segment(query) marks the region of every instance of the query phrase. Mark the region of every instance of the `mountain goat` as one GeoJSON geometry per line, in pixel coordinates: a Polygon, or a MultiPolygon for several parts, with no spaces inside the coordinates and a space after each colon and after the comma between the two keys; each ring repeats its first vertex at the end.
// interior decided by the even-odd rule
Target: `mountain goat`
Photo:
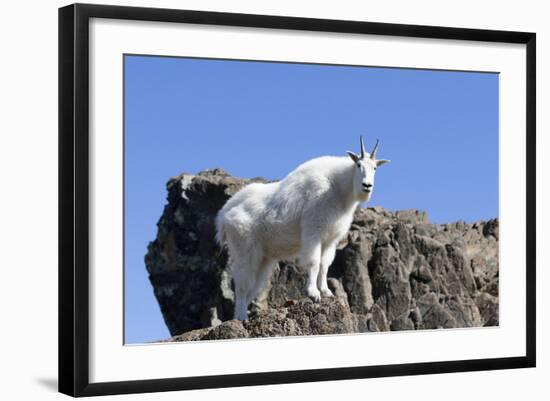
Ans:
{"type": "Polygon", "coordinates": [[[323,156],[304,162],[279,182],[267,183],[254,183],[247,185],[230,198],[218,213],[216,219],[217,241],[222,246],[226,243],[232,264],[230,270],[235,285],[235,319],[246,320],[248,306],[266,286],[277,261],[297,257],[299,266],[307,272],[306,294],[316,302],[322,297],[334,296],[327,285],[327,272],[334,258],[337,245],[347,233],[358,205],[369,200],[372,193],[376,168],[389,160],[376,160],[378,141],[369,156],[360,137],[360,155],[347,151],[348,157],[323,156]]]}

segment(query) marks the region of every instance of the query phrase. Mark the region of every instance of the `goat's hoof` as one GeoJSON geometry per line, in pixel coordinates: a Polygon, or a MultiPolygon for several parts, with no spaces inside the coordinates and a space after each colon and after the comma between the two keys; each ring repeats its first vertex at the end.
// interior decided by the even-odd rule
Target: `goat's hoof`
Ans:
{"type": "Polygon", "coordinates": [[[321,298],[321,294],[319,290],[316,288],[314,289],[309,289],[307,290],[307,294],[310,299],[315,302],[320,302],[321,298]]]}
{"type": "Polygon", "coordinates": [[[321,289],[321,291],[320,292],[322,297],[326,298],[330,298],[334,297],[334,295],[330,289],[321,289]]]}

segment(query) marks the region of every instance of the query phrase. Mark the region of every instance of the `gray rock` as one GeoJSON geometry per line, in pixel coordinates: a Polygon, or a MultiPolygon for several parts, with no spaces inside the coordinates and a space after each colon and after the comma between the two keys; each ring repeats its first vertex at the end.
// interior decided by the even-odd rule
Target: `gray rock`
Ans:
{"type": "Polygon", "coordinates": [[[348,297],[346,292],[341,282],[335,278],[331,277],[330,276],[327,280],[328,285],[330,290],[333,292],[334,296],[343,298],[347,301],[348,301],[348,297]]]}
{"type": "Polygon", "coordinates": [[[245,338],[260,337],[288,336],[351,333],[358,332],[358,320],[351,312],[346,302],[340,298],[322,299],[320,303],[315,303],[308,299],[301,300],[288,307],[284,307],[277,309],[270,309],[253,314],[250,319],[244,322],[233,320],[227,321],[215,327],[192,330],[184,334],[171,337],[163,342],[172,342],[245,338]]]}
{"type": "Polygon", "coordinates": [[[481,322],[483,326],[499,326],[499,305],[498,298],[488,293],[481,293],[475,298],[475,302],[478,308],[480,314],[481,322]]]}
{"type": "Polygon", "coordinates": [[[371,251],[371,244],[363,238],[359,237],[353,241],[350,241],[346,247],[338,252],[332,265],[331,275],[338,275],[352,312],[362,314],[366,314],[373,304],[372,289],[368,271],[368,263],[371,251]]]}
{"type": "Polygon", "coordinates": [[[417,223],[428,223],[428,216],[426,212],[412,209],[396,211],[396,218],[404,222],[417,223]]]}
{"type": "Polygon", "coordinates": [[[444,306],[440,303],[439,298],[435,293],[430,293],[423,296],[419,299],[417,301],[418,308],[421,316],[422,322],[419,326],[420,329],[430,329],[453,328],[458,327],[456,321],[449,311],[446,310],[444,306]]]}
{"type": "Polygon", "coordinates": [[[294,300],[302,298],[304,295],[304,290],[307,280],[306,274],[298,267],[293,264],[282,262],[275,268],[270,281],[269,291],[267,297],[267,305],[277,308],[283,305],[286,301],[294,299],[294,300]]]}
{"type": "Polygon", "coordinates": [[[372,290],[375,301],[384,311],[389,321],[391,321],[409,310],[411,302],[412,296],[410,284],[408,267],[400,257],[399,250],[391,244],[395,241],[392,234],[392,238],[390,242],[377,242],[376,247],[370,262],[372,266],[371,272],[372,290]]]}
{"type": "Polygon", "coordinates": [[[384,310],[378,304],[374,304],[371,310],[371,316],[370,322],[369,331],[390,331],[390,325],[386,317],[384,310]]]}
{"type": "Polygon", "coordinates": [[[409,315],[410,314],[406,313],[398,317],[391,322],[390,329],[393,331],[412,330],[416,329],[414,323],[410,317],[409,319],[409,315]]]}

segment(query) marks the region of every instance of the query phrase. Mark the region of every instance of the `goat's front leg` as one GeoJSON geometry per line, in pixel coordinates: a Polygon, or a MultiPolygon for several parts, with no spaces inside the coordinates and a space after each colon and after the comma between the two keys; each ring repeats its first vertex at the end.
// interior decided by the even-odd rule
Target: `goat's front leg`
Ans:
{"type": "Polygon", "coordinates": [[[327,280],[328,270],[334,259],[337,245],[338,244],[334,243],[323,249],[321,259],[320,269],[317,280],[317,285],[320,292],[323,297],[332,297],[333,295],[332,291],[328,287],[327,280]]]}
{"type": "Polygon", "coordinates": [[[304,241],[303,248],[300,258],[300,263],[307,273],[308,275],[306,289],[306,293],[312,300],[316,302],[320,301],[321,294],[317,286],[317,280],[320,268],[321,254],[321,245],[320,241],[304,241]]]}

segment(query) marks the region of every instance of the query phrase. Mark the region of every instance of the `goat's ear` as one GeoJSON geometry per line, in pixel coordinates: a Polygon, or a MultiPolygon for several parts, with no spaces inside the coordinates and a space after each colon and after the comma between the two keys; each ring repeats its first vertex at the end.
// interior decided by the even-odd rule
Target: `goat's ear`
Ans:
{"type": "Polygon", "coordinates": [[[376,163],[377,166],[381,166],[382,165],[390,162],[390,160],[384,159],[379,159],[381,160],[377,160],[376,163]]]}
{"type": "Polygon", "coordinates": [[[347,151],[348,156],[352,159],[354,163],[358,163],[360,159],[360,157],[353,152],[349,151],[347,151]]]}

